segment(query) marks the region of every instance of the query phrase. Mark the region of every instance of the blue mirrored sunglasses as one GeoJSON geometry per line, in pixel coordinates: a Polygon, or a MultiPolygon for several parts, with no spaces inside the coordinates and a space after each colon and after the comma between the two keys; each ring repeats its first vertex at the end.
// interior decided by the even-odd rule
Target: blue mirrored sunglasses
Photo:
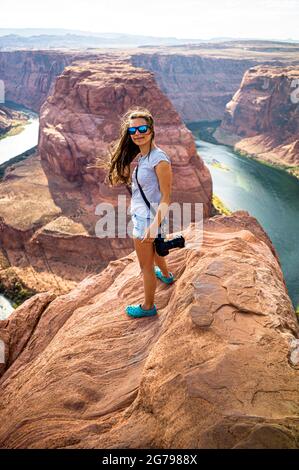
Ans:
{"type": "Polygon", "coordinates": [[[131,135],[135,134],[137,130],[137,128],[140,133],[146,133],[147,129],[151,126],[147,125],[140,125],[142,126],[133,127],[129,127],[128,129],[128,133],[131,135]]]}

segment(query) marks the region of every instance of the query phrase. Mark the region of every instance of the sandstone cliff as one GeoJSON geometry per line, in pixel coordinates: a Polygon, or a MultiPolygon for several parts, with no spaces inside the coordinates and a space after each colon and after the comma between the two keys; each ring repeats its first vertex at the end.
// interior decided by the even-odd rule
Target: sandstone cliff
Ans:
{"type": "Polygon", "coordinates": [[[170,102],[158,87],[152,73],[132,66],[129,62],[115,58],[115,60],[80,62],[66,68],[57,79],[53,93],[46,101],[41,108],[38,154],[9,168],[0,186],[0,237],[2,252],[0,259],[1,277],[14,270],[27,287],[42,291],[52,288],[57,293],[65,292],[90,273],[98,273],[109,261],[128,254],[133,248],[132,238],[98,238],[94,232],[99,217],[96,213],[96,206],[102,202],[109,202],[116,206],[118,195],[127,195],[127,206],[130,200],[125,187],[110,188],[104,183],[105,173],[87,167],[96,157],[107,158],[107,146],[118,137],[119,118],[131,105],[147,106],[153,113],[156,123],[156,143],[169,154],[172,160],[173,174],[172,202],[203,202],[205,218],[211,214],[212,185],[210,173],[197,153],[192,133],[186,128],[170,102]]]}
{"type": "Polygon", "coordinates": [[[218,57],[208,57],[198,54],[165,54],[161,53],[141,53],[132,55],[132,64],[154,72],[158,84],[162,91],[167,95],[182,118],[186,122],[206,120],[221,120],[225,110],[226,103],[229,102],[235,92],[238,88],[246,70],[256,64],[258,61],[239,58],[234,59],[218,57]]]}
{"type": "Polygon", "coordinates": [[[156,48],[150,47],[131,52],[130,57],[133,65],[142,67],[155,73],[155,77],[160,88],[168,97],[185,122],[208,120],[221,120],[225,111],[225,107],[239,88],[244,74],[248,69],[256,65],[288,65],[299,64],[299,49],[298,44],[283,43],[268,41],[247,41],[230,41],[218,43],[193,44],[187,44],[183,46],[163,47],[156,48]]]}
{"type": "Polygon", "coordinates": [[[132,66],[126,61],[108,60],[104,63],[90,62],[67,67],[62,75],[58,77],[53,95],[41,107],[40,124],[39,152],[42,160],[57,174],[62,175],[70,181],[97,185],[103,200],[109,194],[103,184],[104,174],[86,167],[97,158],[108,160],[107,146],[118,138],[120,117],[130,106],[137,105],[148,107],[155,118],[155,139],[158,144],[171,157],[173,170],[172,202],[204,202],[204,216],[209,216],[211,209],[211,193],[212,189],[210,173],[200,157],[198,157],[193,135],[185,126],[176,110],[157,85],[153,73],[132,66]]]}
{"type": "Polygon", "coordinates": [[[294,311],[286,291],[282,273],[271,242],[257,221],[244,212],[237,212],[230,216],[219,216],[204,220],[203,243],[198,249],[198,228],[193,223],[184,233],[187,243],[185,248],[171,251],[168,257],[170,269],[176,275],[176,282],[168,287],[158,281],[156,301],[159,313],[157,317],[134,319],[124,314],[125,305],[142,302],[143,287],[135,251],[111,263],[99,275],[89,276],[68,294],[56,297],[52,292],[38,294],[27,301],[6,320],[0,323],[0,338],[6,343],[6,363],[0,381],[0,447],[6,448],[299,448],[299,407],[298,350],[294,355],[294,345],[299,333],[294,311]]]}
{"type": "Polygon", "coordinates": [[[244,76],[240,88],[235,94],[233,98],[227,105],[225,115],[220,128],[214,134],[217,140],[234,146],[236,150],[250,154],[262,160],[275,164],[298,168],[299,173],[299,66],[281,67],[260,66],[249,69],[244,76]]]}
{"type": "MultiPolygon", "coordinates": [[[[94,57],[94,54],[59,51],[39,50],[17,51],[0,51],[0,80],[4,80],[5,92],[5,100],[13,101],[26,106],[35,111],[39,112],[40,107],[47,97],[52,92],[54,84],[56,78],[64,69],[68,65],[73,61],[81,58],[94,57]]],[[[97,56],[101,59],[101,53],[97,56]]]]}
{"type": "Polygon", "coordinates": [[[184,121],[217,120],[222,118],[225,111],[225,106],[239,88],[243,75],[247,69],[259,64],[290,65],[299,63],[299,50],[298,45],[256,41],[230,41],[226,43],[210,43],[195,45],[169,46],[134,48],[118,50],[96,49],[93,53],[80,51],[74,52],[41,50],[31,51],[22,50],[6,52],[0,50],[0,79],[4,80],[6,89],[6,99],[14,101],[27,106],[33,110],[38,111],[48,95],[52,94],[56,77],[61,74],[65,67],[75,61],[93,59],[102,62],[106,60],[119,58],[129,60],[134,67],[141,67],[153,72],[158,85],[162,92],[169,98],[184,121]]]}

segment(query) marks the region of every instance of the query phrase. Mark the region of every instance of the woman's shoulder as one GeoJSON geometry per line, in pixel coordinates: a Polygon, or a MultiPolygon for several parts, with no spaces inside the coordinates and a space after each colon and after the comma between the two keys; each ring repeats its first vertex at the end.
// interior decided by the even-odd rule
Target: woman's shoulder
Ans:
{"type": "Polygon", "coordinates": [[[162,149],[161,147],[155,147],[153,150],[153,151],[155,154],[156,155],[160,155],[166,157],[170,162],[171,160],[171,159],[167,152],[162,149]]]}

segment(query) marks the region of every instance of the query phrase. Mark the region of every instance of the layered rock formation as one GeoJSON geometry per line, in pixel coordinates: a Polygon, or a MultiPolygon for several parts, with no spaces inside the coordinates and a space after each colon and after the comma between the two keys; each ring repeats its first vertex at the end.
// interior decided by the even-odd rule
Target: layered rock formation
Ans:
{"type": "MultiPolygon", "coordinates": [[[[96,156],[102,159],[108,158],[106,147],[118,137],[120,116],[134,105],[147,106],[155,117],[155,143],[168,153],[172,160],[173,173],[172,202],[203,202],[204,218],[211,214],[212,185],[210,173],[197,153],[192,133],[186,128],[170,102],[159,89],[152,73],[134,67],[124,60],[110,59],[101,64],[97,61],[83,62],[68,67],[57,79],[53,95],[47,99],[41,109],[38,154],[8,169],[0,188],[0,210],[1,224],[0,237],[4,262],[14,268],[28,287],[43,290],[51,287],[57,293],[65,292],[90,273],[97,273],[111,260],[125,255],[133,249],[132,238],[100,238],[96,236],[95,230],[99,217],[96,213],[96,206],[103,201],[117,207],[119,195],[129,195],[123,186],[111,188],[103,182],[106,175],[101,171],[87,168],[88,164],[94,161],[96,156]]],[[[127,207],[131,200],[127,197],[127,207]]]]}
{"type": "Polygon", "coordinates": [[[208,57],[198,54],[186,54],[140,53],[132,55],[132,64],[154,72],[158,84],[162,91],[167,95],[182,118],[186,122],[206,120],[221,120],[225,110],[226,103],[229,102],[235,92],[238,88],[246,70],[256,64],[257,60],[249,60],[238,58],[234,59],[217,57],[208,57]]]}
{"type": "Polygon", "coordinates": [[[150,48],[143,48],[142,52],[131,52],[130,57],[133,65],[145,68],[154,72],[158,84],[162,91],[167,95],[182,118],[186,122],[208,120],[221,120],[225,111],[225,106],[231,99],[240,86],[243,76],[247,69],[256,65],[285,65],[299,64],[299,44],[283,43],[268,41],[245,41],[214,42],[181,46],[150,48]]]}
{"type": "Polygon", "coordinates": [[[192,133],[186,128],[177,112],[156,84],[153,73],[134,67],[124,61],[110,60],[100,65],[96,62],[80,63],[80,65],[67,67],[62,75],[57,80],[54,93],[44,104],[41,109],[40,122],[39,150],[41,157],[55,173],[62,175],[70,181],[97,185],[104,200],[107,195],[107,189],[102,186],[104,175],[87,167],[97,157],[104,160],[109,158],[107,150],[108,145],[117,139],[119,134],[119,118],[132,106],[137,105],[147,107],[152,112],[155,122],[155,142],[172,157],[173,173],[172,202],[202,202],[204,206],[204,216],[209,216],[211,209],[211,178],[208,170],[198,155],[192,133]]]}
{"type": "Polygon", "coordinates": [[[299,398],[298,355],[294,354],[294,345],[299,332],[294,310],[286,291],[283,276],[271,242],[257,221],[244,212],[237,212],[230,216],[219,216],[204,220],[203,235],[199,226],[193,224],[183,232],[187,242],[185,248],[171,251],[168,257],[170,270],[175,274],[176,282],[168,286],[157,281],[156,301],[159,313],[157,317],[135,319],[127,316],[124,311],[126,305],[143,301],[143,286],[135,251],[111,263],[99,275],[89,276],[67,295],[57,297],[51,292],[38,294],[27,301],[5,321],[0,322],[0,337],[6,344],[6,360],[0,381],[0,448],[299,448],[299,398]]]}
{"type": "Polygon", "coordinates": [[[120,58],[130,61],[132,65],[152,71],[162,92],[167,95],[184,121],[216,120],[222,119],[226,104],[232,97],[240,85],[244,72],[250,67],[260,64],[269,64],[278,65],[299,63],[299,49],[297,44],[278,43],[263,41],[231,41],[220,43],[210,43],[194,45],[190,44],[175,46],[146,47],[140,52],[140,48],[133,48],[116,50],[98,49],[91,53],[87,51],[68,52],[64,50],[40,50],[0,51],[0,80],[4,80],[6,91],[6,99],[14,101],[27,106],[33,110],[38,111],[48,95],[52,95],[55,78],[62,72],[65,67],[75,61],[93,59],[102,62],[107,60],[120,58]]]}
{"type": "MultiPolygon", "coordinates": [[[[193,139],[170,102],[156,84],[153,72],[132,66],[127,53],[120,57],[106,57],[105,61],[79,62],[68,68],[58,77],[52,96],[42,105],[39,153],[10,168],[0,186],[0,255],[1,275],[9,276],[12,271],[29,286],[41,292],[25,302],[6,320],[0,322],[0,340],[5,343],[5,363],[0,366],[0,447],[5,448],[189,448],[297,448],[299,443],[298,325],[274,247],[258,222],[244,212],[210,218],[212,187],[209,173],[197,153],[193,139]],[[174,174],[172,201],[204,203],[203,240],[200,228],[192,223],[183,233],[187,242],[185,248],[171,251],[168,257],[170,270],[176,275],[176,282],[168,287],[158,281],[156,300],[159,316],[153,318],[133,319],[125,314],[125,305],[143,302],[143,282],[131,239],[98,239],[94,232],[97,219],[95,208],[100,201],[115,204],[119,194],[127,194],[124,188],[108,188],[104,183],[104,173],[86,168],[97,157],[106,158],[108,144],[117,138],[119,116],[133,105],[146,106],[152,111],[156,122],[156,143],[171,156],[174,174]]],[[[211,117],[221,92],[212,97],[211,117]]]]}
{"type": "MultiPolygon", "coordinates": [[[[52,91],[56,77],[63,71],[65,67],[74,61],[89,57],[95,57],[94,54],[70,52],[42,50],[34,51],[20,51],[0,51],[0,80],[3,80],[5,88],[5,101],[13,101],[26,106],[39,113],[40,106],[52,91]]],[[[99,60],[101,60],[102,55],[98,54],[99,60]]]]}
{"type": "Polygon", "coordinates": [[[2,105],[0,105],[0,137],[5,134],[13,128],[21,125],[25,123],[28,119],[28,117],[21,112],[10,109],[6,106],[2,105]]]}
{"type": "Polygon", "coordinates": [[[259,66],[249,69],[244,76],[240,88],[235,94],[233,98],[227,105],[225,116],[220,127],[214,135],[218,141],[229,144],[234,146],[236,150],[250,154],[262,160],[277,164],[298,168],[299,177],[299,66],[281,67],[259,66]]]}
{"type": "Polygon", "coordinates": [[[43,292],[51,287],[57,293],[66,292],[90,273],[96,273],[103,269],[111,259],[115,259],[128,253],[132,248],[132,238],[122,239],[100,239],[95,234],[95,229],[99,216],[95,214],[96,199],[92,200],[90,196],[74,183],[70,183],[64,178],[49,171],[45,173],[37,154],[10,168],[0,186],[0,239],[1,243],[0,276],[9,290],[10,279],[13,284],[17,278],[27,288],[43,292]]]}

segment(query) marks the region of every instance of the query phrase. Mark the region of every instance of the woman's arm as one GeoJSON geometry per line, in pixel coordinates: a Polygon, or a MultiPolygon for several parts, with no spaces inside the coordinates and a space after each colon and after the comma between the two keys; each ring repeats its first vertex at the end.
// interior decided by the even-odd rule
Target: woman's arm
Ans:
{"type": "MultiPolygon", "coordinates": [[[[147,232],[148,236],[152,226],[155,232],[161,222],[164,218],[168,211],[168,207],[170,204],[171,197],[172,179],[172,171],[171,164],[165,161],[161,161],[155,166],[155,170],[159,183],[161,195],[160,203],[157,209],[156,214],[151,224],[148,228],[147,232]]],[[[145,239],[147,236],[145,233],[145,239]]]]}

